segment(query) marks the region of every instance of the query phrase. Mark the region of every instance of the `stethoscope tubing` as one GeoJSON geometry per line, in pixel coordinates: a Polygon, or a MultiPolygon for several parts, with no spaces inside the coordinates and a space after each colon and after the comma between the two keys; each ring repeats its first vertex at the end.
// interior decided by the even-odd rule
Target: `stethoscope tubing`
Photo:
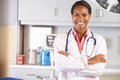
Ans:
{"type": "Polygon", "coordinates": [[[70,33],[72,30],[71,28],[68,32],[66,40],[65,51],[66,53],[68,50],[68,41],[70,33]]]}
{"type": "MultiPolygon", "coordinates": [[[[87,39],[86,48],[86,56],[88,57],[92,56],[96,43],[96,40],[93,33],[92,34],[92,30],[91,32],[92,36],[87,39]],[[90,55],[88,55],[87,48],[88,43],[90,39],[93,39],[94,41],[94,43],[93,46],[94,44],[93,49],[90,55]]],[[[69,36],[72,30],[73,29],[70,29],[67,34],[66,40],[65,51],[67,54],[68,50],[68,46],[69,36]]]]}

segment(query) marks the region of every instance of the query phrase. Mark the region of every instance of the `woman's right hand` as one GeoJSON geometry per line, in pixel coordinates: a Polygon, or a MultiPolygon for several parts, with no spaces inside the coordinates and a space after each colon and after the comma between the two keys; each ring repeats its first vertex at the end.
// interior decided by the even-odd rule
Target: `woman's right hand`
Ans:
{"type": "Polygon", "coordinates": [[[99,54],[89,59],[88,60],[88,64],[90,65],[98,63],[105,63],[106,61],[107,60],[103,57],[106,57],[102,54],[99,54]]]}
{"type": "Polygon", "coordinates": [[[59,52],[58,50],[58,53],[63,55],[67,57],[68,55],[69,54],[64,51],[60,50],[59,52]]]}

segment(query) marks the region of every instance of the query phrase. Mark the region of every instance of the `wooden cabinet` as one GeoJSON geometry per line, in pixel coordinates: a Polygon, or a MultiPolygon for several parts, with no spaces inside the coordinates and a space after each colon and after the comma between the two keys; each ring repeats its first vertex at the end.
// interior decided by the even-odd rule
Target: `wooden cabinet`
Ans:
{"type": "Polygon", "coordinates": [[[35,24],[38,24],[35,22],[39,22],[44,24],[46,22],[50,22],[48,23],[53,22],[57,20],[57,0],[51,0],[53,1],[45,0],[19,0],[18,4],[19,2],[18,9],[18,18],[21,22],[21,23],[25,24],[23,23],[30,24],[26,22],[31,22],[35,24]]]}

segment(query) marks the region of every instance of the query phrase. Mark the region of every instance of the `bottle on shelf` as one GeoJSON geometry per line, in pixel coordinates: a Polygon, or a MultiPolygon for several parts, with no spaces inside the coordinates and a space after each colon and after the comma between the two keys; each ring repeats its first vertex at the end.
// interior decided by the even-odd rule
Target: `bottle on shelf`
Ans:
{"type": "Polygon", "coordinates": [[[28,63],[29,64],[37,64],[37,50],[33,50],[35,49],[31,50],[30,49],[28,56],[29,54],[28,63]]]}

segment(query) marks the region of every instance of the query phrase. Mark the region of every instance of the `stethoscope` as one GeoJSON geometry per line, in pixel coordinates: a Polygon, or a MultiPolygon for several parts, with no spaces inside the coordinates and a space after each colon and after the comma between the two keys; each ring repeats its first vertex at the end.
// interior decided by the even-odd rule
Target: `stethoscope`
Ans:
{"type": "MultiPolygon", "coordinates": [[[[91,57],[93,53],[96,43],[96,40],[93,33],[91,31],[91,35],[93,35],[87,39],[86,48],[86,55],[87,57],[91,57]],[[90,40],[93,40],[93,46],[90,54],[88,56],[88,51],[87,53],[88,49],[87,51],[88,47],[88,44],[90,40]]],[[[68,42],[69,36],[72,30],[71,28],[68,32],[66,39],[65,51],[67,54],[68,50],[68,42]]],[[[90,52],[90,51],[89,50],[89,52],[90,52]]]]}

